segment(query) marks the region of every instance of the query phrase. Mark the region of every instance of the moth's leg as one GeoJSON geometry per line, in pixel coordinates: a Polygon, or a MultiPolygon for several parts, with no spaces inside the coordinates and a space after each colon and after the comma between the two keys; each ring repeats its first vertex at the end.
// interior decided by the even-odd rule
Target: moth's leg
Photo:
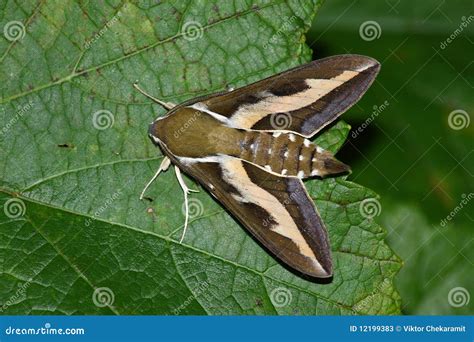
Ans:
{"type": "Polygon", "coordinates": [[[166,171],[169,167],[171,163],[170,159],[169,158],[165,156],[161,163],[159,168],[155,174],[149,182],[148,182],[143,190],[140,195],[140,200],[142,200],[144,196],[144,194],[148,188],[159,175],[162,171],[166,171]]]}
{"type": "Polygon", "coordinates": [[[191,192],[198,192],[197,190],[189,189],[185,183],[181,173],[181,170],[175,164],[175,168],[176,176],[184,194],[185,206],[185,221],[184,228],[182,236],[180,240],[180,244],[183,240],[188,226],[189,213],[188,194],[191,192]]]}
{"type": "Polygon", "coordinates": [[[159,104],[169,110],[170,110],[175,107],[176,107],[176,104],[169,102],[165,102],[158,99],[154,97],[147,93],[138,86],[138,82],[135,82],[133,85],[137,90],[145,96],[151,99],[155,102],[159,104]]]}

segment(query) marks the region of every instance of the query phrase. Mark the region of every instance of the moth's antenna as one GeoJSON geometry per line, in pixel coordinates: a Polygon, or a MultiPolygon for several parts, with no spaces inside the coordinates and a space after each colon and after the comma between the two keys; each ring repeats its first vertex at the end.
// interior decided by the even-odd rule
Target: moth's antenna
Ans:
{"type": "Polygon", "coordinates": [[[151,99],[155,102],[159,104],[165,108],[169,110],[177,106],[173,103],[169,102],[165,102],[158,99],[150,95],[141,89],[138,85],[138,81],[133,84],[133,85],[135,89],[136,89],[145,96],[151,99]]]}

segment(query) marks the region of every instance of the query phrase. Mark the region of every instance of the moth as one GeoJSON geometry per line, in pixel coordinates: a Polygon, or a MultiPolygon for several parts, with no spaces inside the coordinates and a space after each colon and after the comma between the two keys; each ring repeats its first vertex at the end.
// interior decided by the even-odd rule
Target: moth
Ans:
{"type": "Polygon", "coordinates": [[[183,236],[188,224],[188,195],[191,191],[184,182],[181,171],[195,179],[229,211],[264,246],[285,264],[302,273],[313,277],[322,278],[332,277],[333,271],[331,252],[327,231],[316,206],[305,189],[303,179],[324,177],[349,172],[349,167],[336,159],[332,154],[308,140],[332,122],[359,100],[373,82],[380,69],[380,64],[372,58],[356,55],[340,55],[314,61],[235,90],[231,90],[196,98],[177,105],[156,99],[133,84],[142,93],[170,111],[166,115],[158,118],[150,124],[148,133],[153,143],[159,147],[165,156],[158,170],[143,191],[141,197],[160,173],[167,170],[172,163],[175,167],[176,175],[184,193],[186,212],[183,236]]]}

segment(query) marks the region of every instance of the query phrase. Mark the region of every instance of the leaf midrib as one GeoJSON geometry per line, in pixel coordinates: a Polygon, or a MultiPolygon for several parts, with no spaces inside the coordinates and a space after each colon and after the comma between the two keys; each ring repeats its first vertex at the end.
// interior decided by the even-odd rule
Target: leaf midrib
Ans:
{"type": "MultiPolygon", "coordinates": [[[[187,248],[193,251],[235,266],[258,275],[261,277],[283,284],[288,287],[294,288],[299,291],[304,292],[319,299],[323,300],[335,306],[357,313],[352,306],[347,305],[323,296],[321,294],[313,292],[297,286],[296,285],[270,276],[265,273],[268,269],[263,273],[232,261],[206,251],[184,243],[181,243],[166,236],[161,235],[155,232],[145,231],[122,223],[114,222],[109,222],[103,219],[70,210],[66,208],[59,207],[24,196],[15,196],[18,198],[33,203],[50,208],[51,209],[61,211],[74,215],[92,219],[103,223],[120,227],[144,234],[153,236],[167,242],[187,248]]],[[[0,192],[4,193],[10,196],[13,196],[13,194],[0,188],[0,192]]],[[[75,266],[66,259],[70,265],[74,269],[75,266]]]]}

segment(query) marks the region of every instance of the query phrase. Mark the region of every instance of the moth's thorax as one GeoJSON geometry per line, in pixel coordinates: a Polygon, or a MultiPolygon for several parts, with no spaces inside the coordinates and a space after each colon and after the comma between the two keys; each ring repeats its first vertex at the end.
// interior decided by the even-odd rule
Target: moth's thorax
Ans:
{"type": "Polygon", "coordinates": [[[195,158],[199,158],[221,154],[231,155],[234,156],[240,152],[239,143],[242,138],[243,132],[237,129],[228,127],[218,120],[207,113],[190,107],[183,107],[171,112],[167,116],[156,121],[152,125],[150,129],[150,134],[159,140],[172,153],[178,157],[195,158]]]}

